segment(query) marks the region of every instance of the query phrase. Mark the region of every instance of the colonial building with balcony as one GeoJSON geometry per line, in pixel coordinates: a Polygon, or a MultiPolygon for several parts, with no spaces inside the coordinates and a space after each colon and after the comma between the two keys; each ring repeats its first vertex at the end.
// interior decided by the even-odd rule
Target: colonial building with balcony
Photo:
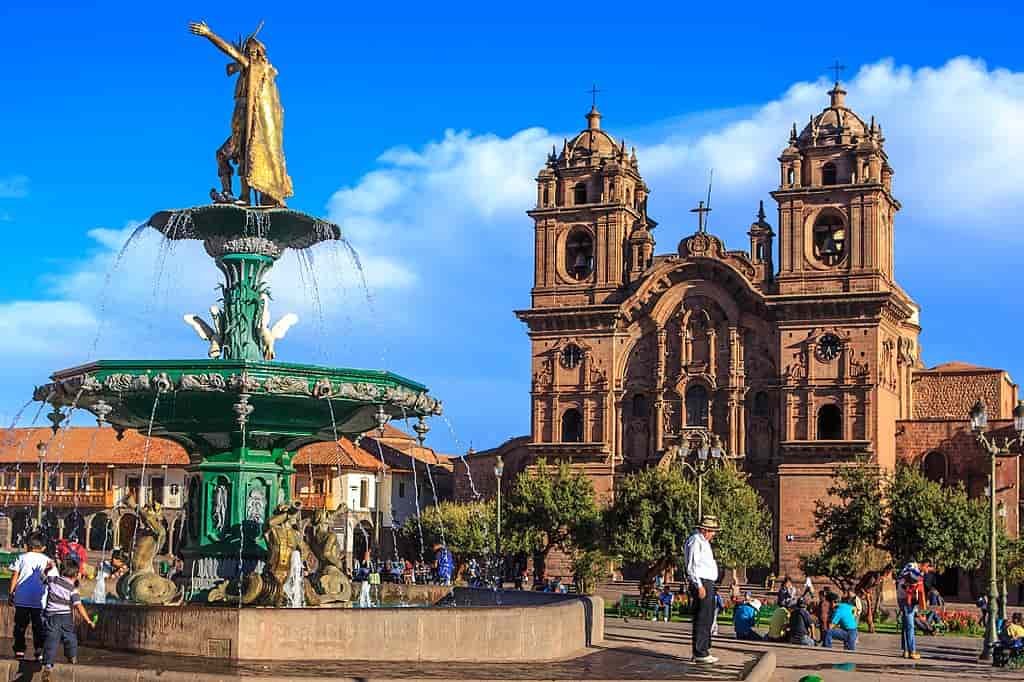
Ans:
{"type": "MultiPolygon", "coordinates": [[[[55,432],[48,428],[11,429],[0,437],[0,547],[7,549],[21,546],[40,518],[43,533],[81,542],[89,551],[107,553],[118,546],[128,550],[135,531],[137,504],[160,502],[168,537],[161,555],[175,555],[184,525],[189,458],[185,450],[176,443],[129,431],[120,434],[109,428],[70,427],[55,432]]],[[[337,443],[317,443],[302,448],[293,460],[292,497],[302,504],[304,521],[310,522],[317,511],[328,510],[335,531],[350,563],[370,555],[385,558],[395,555],[398,526],[420,509],[435,503],[434,489],[440,499],[451,499],[451,466],[446,457],[416,443],[415,438],[389,425],[383,437],[362,439],[362,447],[342,437],[337,443]]]]}

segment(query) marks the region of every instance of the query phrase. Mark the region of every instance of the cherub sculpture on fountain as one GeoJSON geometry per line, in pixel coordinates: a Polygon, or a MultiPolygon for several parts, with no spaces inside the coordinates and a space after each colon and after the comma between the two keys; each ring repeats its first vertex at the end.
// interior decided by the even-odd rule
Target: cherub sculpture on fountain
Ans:
{"type": "Polygon", "coordinates": [[[183,602],[183,592],[170,580],[159,575],[154,568],[154,558],[166,541],[167,531],[162,522],[161,507],[159,503],[153,502],[137,508],[137,527],[130,559],[131,571],[117,582],[117,593],[120,598],[143,604],[156,605],[177,605],[183,602]]]}
{"type": "MultiPolygon", "coordinates": [[[[332,512],[322,508],[315,513],[310,533],[309,546],[317,561],[317,571],[310,577],[314,587],[320,595],[320,602],[350,601],[352,594],[351,582],[346,573],[344,563],[344,555],[331,525],[332,512]]],[[[343,512],[345,505],[340,505],[335,513],[343,512]]]]}

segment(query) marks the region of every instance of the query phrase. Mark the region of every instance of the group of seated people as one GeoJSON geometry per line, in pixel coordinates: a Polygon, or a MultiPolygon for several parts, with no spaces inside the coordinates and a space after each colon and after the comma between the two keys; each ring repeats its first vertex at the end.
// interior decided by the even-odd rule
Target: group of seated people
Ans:
{"type": "Polygon", "coordinates": [[[762,606],[759,600],[746,597],[734,607],[733,621],[737,639],[752,641],[771,641],[810,646],[819,645],[831,648],[833,640],[842,641],[846,650],[852,651],[856,649],[859,616],[862,609],[859,597],[850,592],[843,598],[829,590],[823,590],[815,602],[814,595],[806,591],[803,596],[798,597],[788,576],[780,587],[777,606],[769,621],[767,634],[762,635],[756,629],[757,616],[762,606]]]}

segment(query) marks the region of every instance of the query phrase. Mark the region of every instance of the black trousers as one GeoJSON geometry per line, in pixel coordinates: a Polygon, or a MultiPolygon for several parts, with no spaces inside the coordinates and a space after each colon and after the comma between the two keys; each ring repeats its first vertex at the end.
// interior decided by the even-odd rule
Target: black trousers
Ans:
{"type": "Polygon", "coordinates": [[[706,580],[702,582],[705,588],[705,596],[702,600],[699,596],[697,588],[691,587],[690,591],[691,597],[691,602],[694,606],[694,615],[692,640],[693,646],[693,657],[698,658],[710,655],[711,639],[711,630],[716,614],[716,587],[713,582],[706,580]]]}
{"type": "Polygon", "coordinates": [[[32,626],[32,637],[35,650],[43,651],[46,634],[42,608],[36,608],[16,606],[15,610],[13,634],[14,640],[14,651],[24,653],[26,649],[25,633],[30,622],[32,626]]]}

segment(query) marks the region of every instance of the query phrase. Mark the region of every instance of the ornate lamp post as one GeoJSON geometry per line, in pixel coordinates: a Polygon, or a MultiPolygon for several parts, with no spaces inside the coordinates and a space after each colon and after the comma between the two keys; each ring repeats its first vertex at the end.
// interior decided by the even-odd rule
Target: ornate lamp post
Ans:
{"type": "Polygon", "coordinates": [[[720,437],[716,434],[712,435],[704,430],[694,432],[701,443],[695,448],[691,448],[689,437],[684,435],[683,441],[678,445],[676,453],[681,467],[691,472],[696,477],[698,485],[698,519],[703,518],[703,480],[706,474],[714,467],[732,458],[725,451],[722,445],[720,437]],[[691,454],[695,457],[692,462],[686,460],[691,454]]]}
{"type": "Polygon", "coordinates": [[[970,426],[978,443],[989,456],[991,465],[989,490],[990,514],[990,576],[988,602],[988,614],[983,648],[979,658],[983,660],[991,660],[993,647],[996,642],[996,629],[998,596],[997,567],[997,549],[996,538],[997,524],[996,485],[997,459],[1002,458],[1015,457],[1019,455],[1021,446],[1024,446],[1024,401],[1019,401],[1013,412],[1014,429],[1017,434],[1016,438],[1004,438],[1000,445],[995,437],[989,438],[985,433],[988,418],[986,408],[979,399],[972,408],[969,415],[970,426]]]}
{"type": "Polygon", "coordinates": [[[39,461],[39,471],[36,523],[36,529],[41,531],[41,524],[43,513],[43,501],[46,487],[45,464],[45,460],[47,449],[47,444],[41,440],[37,445],[39,461]]]}
{"type": "Polygon", "coordinates": [[[504,575],[501,553],[501,497],[502,479],[504,468],[503,460],[499,454],[495,460],[494,473],[496,477],[496,513],[497,529],[495,541],[496,556],[499,563],[499,588],[504,575]]]}

